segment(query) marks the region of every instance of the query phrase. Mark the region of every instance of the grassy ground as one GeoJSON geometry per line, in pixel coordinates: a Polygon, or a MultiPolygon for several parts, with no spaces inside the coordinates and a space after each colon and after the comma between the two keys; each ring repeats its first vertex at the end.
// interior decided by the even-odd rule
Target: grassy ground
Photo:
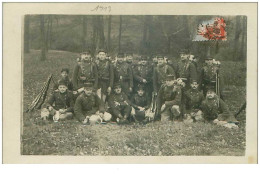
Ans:
{"type": "MultiPolygon", "coordinates": [[[[153,156],[162,155],[166,156],[175,155],[244,155],[245,151],[245,113],[243,112],[238,118],[241,122],[239,129],[230,129],[210,124],[200,123],[185,124],[181,122],[177,123],[169,122],[163,123],[159,121],[145,125],[136,124],[121,126],[114,124],[87,126],[81,124],[75,120],[64,122],[55,123],[49,122],[43,125],[39,124],[40,110],[29,113],[24,113],[23,118],[22,155],[119,155],[136,155],[134,156],[149,155],[153,156]]],[[[31,51],[31,53],[25,55],[24,68],[24,87],[23,91],[24,99],[24,112],[37,94],[50,73],[53,73],[56,80],[59,75],[61,67],[69,67],[71,72],[75,62],[76,54],[66,52],[50,51],[48,54],[48,60],[44,62],[39,61],[40,51],[31,51]]],[[[229,106],[231,111],[234,113],[245,100],[245,86],[235,86],[240,84],[226,86],[226,101],[229,106]]],[[[230,75],[238,69],[245,70],[244,64],[239,64],[232,62],[224,62],[222,67],[224,72],[229,72],[225,75],[228,80],[230,75]]]]}

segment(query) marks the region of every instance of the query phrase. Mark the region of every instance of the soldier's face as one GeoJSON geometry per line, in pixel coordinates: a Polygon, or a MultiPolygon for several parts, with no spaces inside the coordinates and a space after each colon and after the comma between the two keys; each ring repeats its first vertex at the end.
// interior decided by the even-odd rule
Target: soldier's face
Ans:
{"type": "Polygon", "coordinates": [[[174,80],[166,80],[166,86],[173,86],[174,84],[174,80]]]}
{"type": "Polygon", "coordinates": [[[190,55],[189,58],[189,60],[193,61],[194,59],[194,55],[190,55]]]}
{"type": "Polygon", "coordinates": [[[188,59],[189,55],[185,54],[180,54],[181,60],[185,60],[188,59]]]}
{"type": "Polygon", "coordinates": [[[99,52],[98,56],[100,60],[105,60],[106,58],[106,53],[104,52],[99,52]]]}
{"type": "Polygon", "coordinates": [[[215,92],[211,91],[208,91],[206,96],[207,96],[208,99],[213,99],[215,95],[215,92]]]}
{"type": "Polygon", "coordinates": [[[133,57],[131,56],[127,56],[126,58],[128,62],[132,62],[133,61],[133,57]]]}
{"type": "Polygon", "coordinates": [[[140,64],[142,65],[146,65],[147,63],[147,61],[145,60],[141,60],[140,64]]]}
{"type": "Polygon", "coordinates": [[[156,57],[154,58],[153,59],[154,64],[155,63],[159,62],[158,61],[156,57]]]}
{"type": "Polygon", "coordinates": [[[81,57],[82,60],[86,61],[90,61],[91,59],[91,55],[87,54],[82,54],[81,57]]]}
{"type": "Polygon", "coordinates": [[[117,56],[117,61],[121,63],[122,62],[124,61],[124,58],[118,57],[117,56]]]}
{"type": "Polygon", "coordinates": [[[63,85],[59,85],[58,88],[59,92],[62,93],[66,92],[67,88],[67,86],[63,85]]]}
{"type": "Polygon", "coordinates": [[[191,88],[195,90],[196,88],[197,90],[198,86],[197,82],[193,82],[191,85],[191,88]]]}
{"type": "Polygon", "coordinates": [[[93,90],[92,88],[85,88],[84,91],[87,96],[90,96],[92,94],[93,90]]]}
{"type": "Polygon", "coordinates": [[[115,89],[115,93],[118,94],[122,93],[121,92],[121,87],[116,87],[115,89]]]}
{"type": "Polygon", "coordinates": [[[162,58],[158,58],[158,64],[161,65],[164,63],[164,59],[162,58]]]}
{"type": "Polygon", "coordinates": [[[66,71],[62,71],[64,72],[61,72],[61,77],[63,78],[67,78],[68,77],[68,73],[66,71]]]}
{"type": "Polygon", "coordinates": [[[138,90],[137,92],[139,96],[143,96],[144,92],[144,90],[138,90]]]}

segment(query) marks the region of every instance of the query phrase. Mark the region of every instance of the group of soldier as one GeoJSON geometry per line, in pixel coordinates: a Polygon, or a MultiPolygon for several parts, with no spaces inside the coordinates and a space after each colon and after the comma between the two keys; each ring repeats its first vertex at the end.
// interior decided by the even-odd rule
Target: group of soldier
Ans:
{"type": "Polygon", "coordinates": [[[132,53],[118,53],[114,59],[110,58],[105,50],[102,49],[97,52],[97,55],[94,59],[89,51],[80,54],[73,71],[72,80],[69,79],[69,69],[63,68],[61,72],[61,77],[42,112],[44,118],[51,117],[56,122],[60,120],[70,119],[74,115],[78,120],[84,124],[115,122],[119,124],[125,124],[132,121],[144,123],[155,120],[168,121],[168,120],[181,121],[206,121],[227,120],[231,115],[227,106],[222,99],[222,79],[219,71],[220,67],[220,62],[216,61],[211,57],[207,57],[203,63],[203,66],[199,66],[199,62],[197,57],[191,54],[186,50],[180,51],[180,58],[177,60],[166,57],[162,55],[134,57],[132,53]]]}

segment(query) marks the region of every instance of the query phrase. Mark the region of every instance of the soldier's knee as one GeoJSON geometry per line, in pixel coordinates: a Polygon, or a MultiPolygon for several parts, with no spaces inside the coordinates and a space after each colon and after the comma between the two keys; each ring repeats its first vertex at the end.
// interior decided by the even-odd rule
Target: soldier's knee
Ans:
{"type": "Polygon", "coordinates": [[[49,118],[50,114],[49,110],[47,108],[43,108],[41,111],[41,117],[42,119],[46,119],[49,118]]]}
{"type": "Polygon", "coordinates": [[[174,105],[171,107],[171,111],[173,115],[177,117],[178,116],[180,116],[181,112],[180,111],[180,107],[178,105],[174,105]]]}
{"type": "Polygon", "coordinates": [[[90,124],[94,124],[100,121],[101,120],[99,115],[94,115],[90,116],[89,120],[90,124]]]}
{"type": "Polygon", "coordinates": [[[104,118],[104,121],[110,121],[112,117],[112,115],[110,113],[106,112],[104,114],[103,120],[104,118]]]}

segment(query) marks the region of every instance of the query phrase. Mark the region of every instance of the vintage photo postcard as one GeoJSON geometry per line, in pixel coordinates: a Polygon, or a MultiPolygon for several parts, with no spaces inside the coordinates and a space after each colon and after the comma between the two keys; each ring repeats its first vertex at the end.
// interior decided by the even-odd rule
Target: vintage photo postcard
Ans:
{"type": "Polygon", "coordinates": [[[9,163],[257,163],[257,3],[3,3],[3,163],[9,163]]]}

